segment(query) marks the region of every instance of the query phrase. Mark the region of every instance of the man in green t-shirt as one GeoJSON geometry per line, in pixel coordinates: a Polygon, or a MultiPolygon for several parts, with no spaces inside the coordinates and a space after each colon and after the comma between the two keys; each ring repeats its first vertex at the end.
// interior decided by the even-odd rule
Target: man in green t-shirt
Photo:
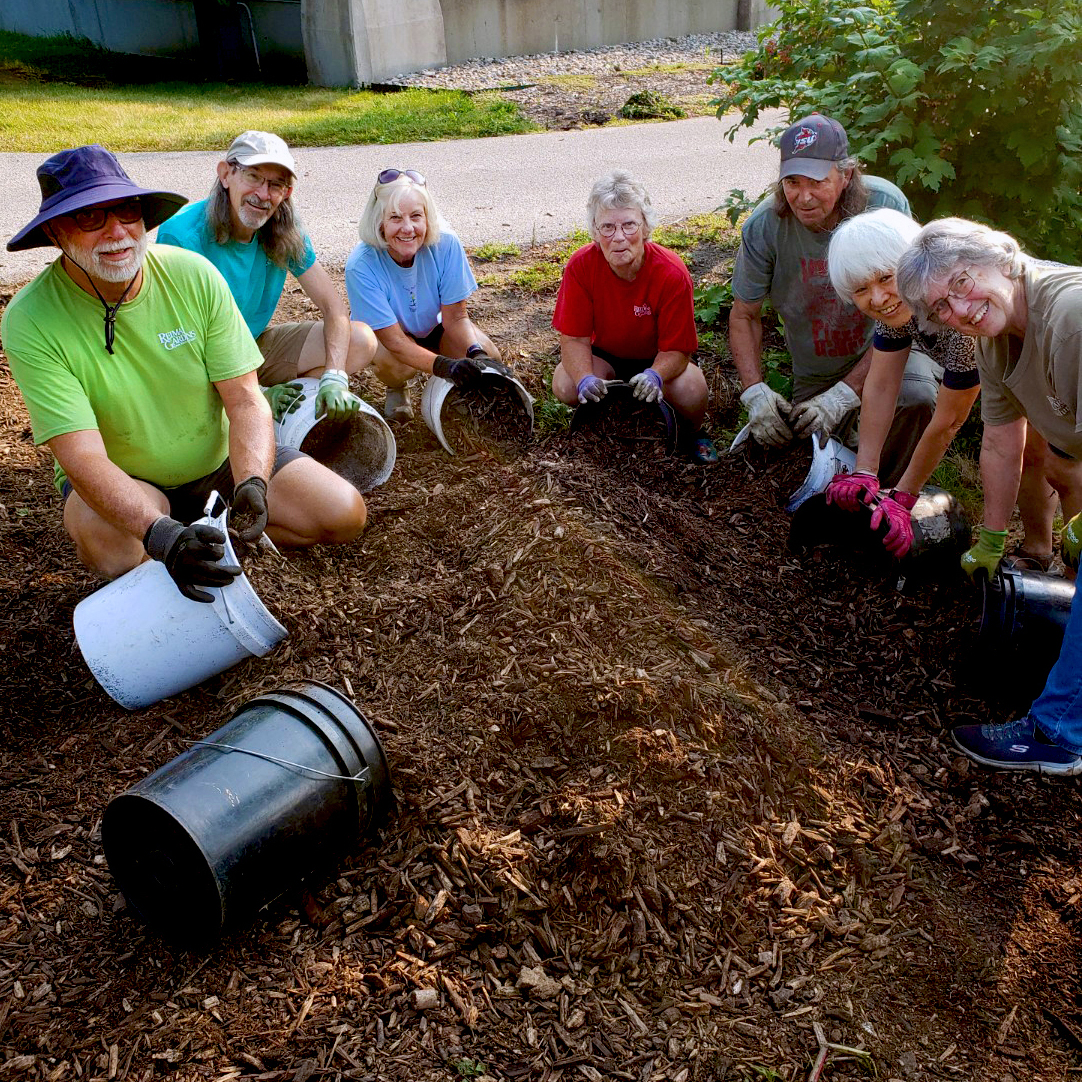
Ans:
{"type": "Polygon", "coordinates": [[[241,569],[221,562],[225,537],[211,526],[194,524],[212,490],[231,502],[230,523],[244,541],[256,542],[265,531],[274,542],[296,546],[353,540],[364,527],[366,506],[354,487],[299,451],[276,447],[271,412],[254,375],[263,360],[220,274],[199,255],[147,243],[147,233],[185,202],[182,196],[135,186],[112,153],[99,146],[86,146],[54,154],[36,171],[43,198],[38,215],[6,244],[10,252],[55,245],[63,254],[15,296],[7,308],[0,331],[13,374],[29,410],[34,439],[53,452],[57,487],[64,497],[64,524],[84,565],[104,578],[116,578],[149,557],[162,561],[184,595],[202,602],[214,597],[197,587],[227,585],[241,569]]]}

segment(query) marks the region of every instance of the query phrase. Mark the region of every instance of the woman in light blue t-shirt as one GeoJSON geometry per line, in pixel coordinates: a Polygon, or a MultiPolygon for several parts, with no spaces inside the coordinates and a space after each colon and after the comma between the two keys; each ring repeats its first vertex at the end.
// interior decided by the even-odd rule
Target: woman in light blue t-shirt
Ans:
{"type": "Polygon", "coordinates": [[[484,364],[501,358],[492,341],[470,319],[466,300],[478,287],[460,239],[443,224],[423,176],[415,170],[383,169],[359,221],[360,242],[346,261],[345,280],[353,317],[371,325],[380,344],[372,366],[387,388],[384,413],[389,421],[408,420],[412,415],[408,383],[417,372],[434,373],[464,388],[479,379],[484,364]]]}

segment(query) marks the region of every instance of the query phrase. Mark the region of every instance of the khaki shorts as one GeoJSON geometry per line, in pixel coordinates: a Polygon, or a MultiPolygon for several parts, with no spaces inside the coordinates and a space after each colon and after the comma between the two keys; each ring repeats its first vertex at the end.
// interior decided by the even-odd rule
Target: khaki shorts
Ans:
{"type": "Polygon", "coordinates": [[[265,360],[257,372],[258,382],[265,387],[293,381],[298,377],[298,362],[306,340],[315,327],[320,325],[319,321],[305,321],[280,324],[268,327],[255,341],[265,360]]]}

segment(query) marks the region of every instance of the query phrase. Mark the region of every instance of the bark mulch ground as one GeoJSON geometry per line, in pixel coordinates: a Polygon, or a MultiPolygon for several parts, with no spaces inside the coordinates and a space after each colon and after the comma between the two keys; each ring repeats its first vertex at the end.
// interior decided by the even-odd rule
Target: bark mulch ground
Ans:
{"type": "MultiPolygon", "coordinates": [[[[128,714],[89,677],[72,636],[72,608],[96,587],[71,552],[46,461],[31,445],[25,412],[5,366],[0,371],[0,655],[6,695],[0,734],[0,1079],[306,1082],[311,1079],[717,1082],[728,1079],[1062,1080],[1082,1074],[1082,864],[1078,784],[973,770],[952,751],[945,730],[959,721],[1006,719],[1012,673],[983,671],[973,654],[979,599],[955,579],[905,588],[827,547],[792,556],[783,506],[808,466],[804,448],[774,458],[752,450],[705,469],[646,450],[565,432],[546,405],[534,443],[517,455],[476,440],[451,459],[418,420],[399,429],[399,461],[391,480],[369,497],[370,527],[353,546],[248,559],[250,578],[291,635],[280,647],[169,701],[128,714]],[[323,679],[352,697],[383,735],[401,811],[386,831],[329,877],[301,885],[283,868],[278,899],[207,953],[183,952],[148,933],[127,909],[101,853],[100,818],[110,799],[214,729],[251,696],[291,679],[323,679]]],[[[539,399],[555,362],[550,293],[523,293],[507,279],[530,256],[494,265],[473,311],[539,399]]],[[[735,428],[734,378],[723,357],[704,352],[714,431],[735,428]]],[[[363,377],[356,387],[379,406],[378,388],[363,377]]],[[[305,310],[293,293],[280,318],[305,310]]]]}

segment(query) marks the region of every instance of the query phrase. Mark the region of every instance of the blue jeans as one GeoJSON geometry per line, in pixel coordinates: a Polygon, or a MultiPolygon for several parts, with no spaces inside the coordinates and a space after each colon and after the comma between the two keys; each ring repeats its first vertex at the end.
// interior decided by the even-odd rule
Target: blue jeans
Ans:
{"type": "Polygon", "coordinates": [[[1073,600],[1059,656],[1038,699],[1032,704],[1029,713],[1043,734],[1055,743],[1077,754],[1082,754],[1082,583],[1073,600]]]}

